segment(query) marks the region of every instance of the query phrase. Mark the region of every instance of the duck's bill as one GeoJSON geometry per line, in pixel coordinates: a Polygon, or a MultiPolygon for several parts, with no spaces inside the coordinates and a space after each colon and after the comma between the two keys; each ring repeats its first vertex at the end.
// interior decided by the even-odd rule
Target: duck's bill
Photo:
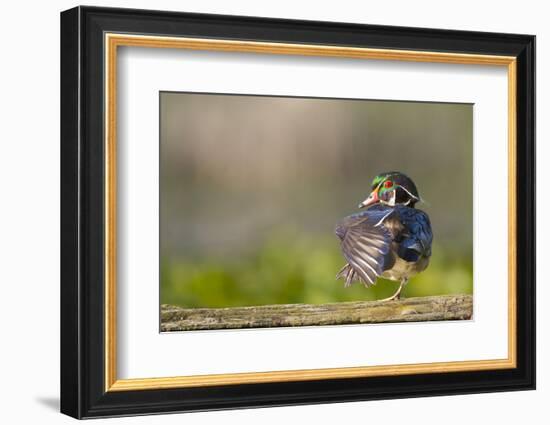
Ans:
{"type": "Polygon", "coordinates": [[[375,190],[368,196],[370,197],[367,198],[362,202],[358,205],[358,208],[364,208],[376,203],[379,201],[378,192],[379,191],[375,190]]]}

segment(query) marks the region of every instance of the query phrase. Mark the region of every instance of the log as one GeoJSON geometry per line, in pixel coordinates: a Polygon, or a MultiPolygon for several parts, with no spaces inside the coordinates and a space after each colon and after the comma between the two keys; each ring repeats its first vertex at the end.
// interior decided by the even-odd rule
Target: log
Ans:
{"type": "Polygon", "coordinates": [[[437,296],[410,298],[392,301],[355,301],[315,305],[309,304],[288,304],[224,308],[183,308],[165,304],[161,305],[161,331],[177,331],[200,330],[301,326],[407,322],[454,320],[467,320],[472,318],[473,300],[472,295],[445,295],[437,296]]]}

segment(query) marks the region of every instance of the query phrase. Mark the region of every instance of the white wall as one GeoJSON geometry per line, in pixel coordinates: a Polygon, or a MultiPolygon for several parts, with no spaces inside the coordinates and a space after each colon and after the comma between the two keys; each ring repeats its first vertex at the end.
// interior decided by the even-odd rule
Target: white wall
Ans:
{"type": "MultiPolygon", "coordinates": [[[[59,338],[58,327],[59,293],[59,12],[78,3],[56,0],[48,2],[11,1],[3,4],[0,28],[2,35],[0,93],[1,110],[0,167],[1,205],[0,210],[0,281],[3,291],[0,297],[1,333],[0,366],[1,422],[13,424],[38,420],[42,423],[69,423],[70,419],[58,414],[59,338]]],[[[357,2],[341,0],[337,2],[303,1],[204,0],[166,1],[97,1],[95,5],[145,8],[231,14],[487,31],[529,33],[537,35],[539,141],[549,140],[550,134],[548,97],[550,68],[550,27],[544,1],[469,1],[451,2],[431,1],[357,2]]],[[[464,424],[469,421],[511,424],[520,422],[543,423],[548,421],[547,403],[550,398],[550,336],[547,328],[550,317],[545,301],[550,298],[550,291],[541,260],[539,264],[538,295],[538,390],[534,392],[507,393],[280,408],[119,419],[109,423],[174,423],[205,424],[222,422],[240,424],[312,421],[332,424],[344,421],[377,424],[383,423],[464,424]]],[[[550,203],[543,197],[550,180],[544,166],[550,152],[549,143],[540,142],[538,148],[538,216],[545,221],[550,203]]],[[[549,244],[543,242],[550,234],[543,222],[539,226],[538,246],[539,260],[550,257],[549,244]]]]}

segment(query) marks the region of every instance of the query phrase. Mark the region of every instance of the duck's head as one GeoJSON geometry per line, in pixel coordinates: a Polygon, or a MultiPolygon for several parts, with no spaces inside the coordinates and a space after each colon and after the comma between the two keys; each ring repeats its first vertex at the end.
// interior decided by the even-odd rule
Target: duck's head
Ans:
{"type": "Polygon", "coordinates": [[[378,203],[389,206],[402,205],[413,207],[420,199],[417,189],[414,183],[409,177],[402,173],[398,172],[386,172],[376,176],[372,182],[371,193],[364,201],[359,204],[359,208],[367,207],[378,203]]]}

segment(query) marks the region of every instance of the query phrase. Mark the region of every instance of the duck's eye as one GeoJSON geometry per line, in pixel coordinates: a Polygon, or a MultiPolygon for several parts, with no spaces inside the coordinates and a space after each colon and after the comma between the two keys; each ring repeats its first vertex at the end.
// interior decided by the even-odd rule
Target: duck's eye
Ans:
{"type": "Polygon", "coordinates": [[[384,184],[384,188],[391,188],[393,186],[393,182],[388,180],[389,181],[385,181],[384,184]]]}

